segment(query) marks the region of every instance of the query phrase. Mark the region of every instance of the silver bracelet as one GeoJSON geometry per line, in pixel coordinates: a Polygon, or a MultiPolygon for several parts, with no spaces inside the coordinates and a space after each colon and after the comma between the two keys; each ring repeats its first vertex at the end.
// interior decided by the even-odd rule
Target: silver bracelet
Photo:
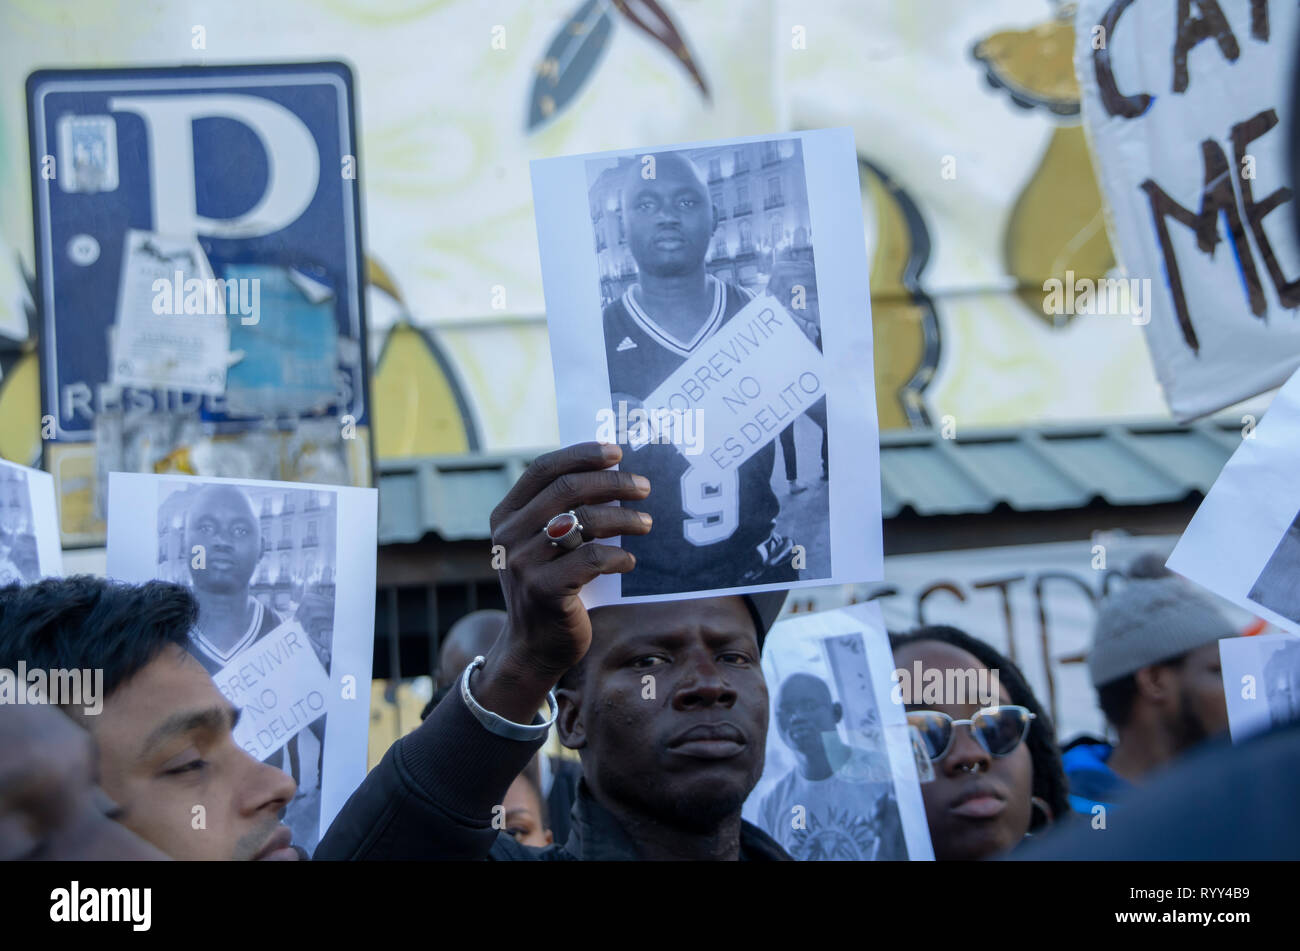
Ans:
{"type": "Polygon", "coordinates": [[[461,697],[472,714],[490,732],[508,739],[523,741],[535,740],[545,737],[549,729],[555,722],[558,708],[554,690],[548,691],[547,700],[550,716],[549,720],[539,724],[526,725],[515,723],[485,709],[474,698],[469,688],[470,675],[477,668],[485,665],[485,657],[479,654],[466,668],[460,680],[460,689],[461,697]]]}

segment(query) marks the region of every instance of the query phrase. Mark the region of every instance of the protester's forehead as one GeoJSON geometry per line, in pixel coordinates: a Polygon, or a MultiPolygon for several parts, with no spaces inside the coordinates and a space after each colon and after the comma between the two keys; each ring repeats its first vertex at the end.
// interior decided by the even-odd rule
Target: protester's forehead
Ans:
{"type": "MultiPolygon", "coordinates": [[[[949,671],[972,671],[978,676],[980,671],[988,670],[987,666],[971,653],[957,646],[938,640],[919,640],[895,649],[894,656],[895,665],[911,674],[915,661],[920,661],[923,679],[931,669],[938,671],[942,675],[949,671]]],[[[1012,702],[1010,694],[1005,684],[999,679],[999,703],[1007,704],[1012,702]]],[[[978,708],[980,703],[955,705],[968,713],[978,708]]],[[[918,684],[914,689],[919,691],[923,685],[918,684]]]]}
{"type": "Polygon", "coordinates": [[[941,670],[957,668],[962,669],[982,669],[986,666],[971,653],[957,646],[938,640],[923,639],[906,644],[894,650],[895,662],[902,667],[905,660],[908,665],[920,660],[923,670],[934,668],[941,670]]]}
{"type": "Polygon", "coordinates": [[[540,814],[540,795],[534,786],[521,774],[514,779],[507,790],[502,803],[505,807],[507,813],[518,811],[527,811],[534,814],[540,814]]]}
{"type": "Polygon", "coordinates": [[[122,740],[136,747],[162,723],[181,710],[223,709],[229,705],[204,667],[191,654],[174,644],[168,644],[148,663],[118,687],[104,702],[103,713],[85,720],[102,747],[115,746],[122,740]]]}
{"type": "Polygon", "coordinates": [[[757,636],[752,618],[743,599],[738,596],[691,599],[632,605],[612,605],[593,609],[590,613],[594,633],[607,643],[635,638],[648,638],[696,631],[757,636]]]}

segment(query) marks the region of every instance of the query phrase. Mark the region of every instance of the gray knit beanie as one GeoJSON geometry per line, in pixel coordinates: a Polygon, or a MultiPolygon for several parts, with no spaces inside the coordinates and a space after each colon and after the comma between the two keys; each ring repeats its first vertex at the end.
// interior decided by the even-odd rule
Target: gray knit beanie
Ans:
{"type": "Polygon", "coordinates": [[[1179,656],[1225,637],[1235,636],[1237,632],[1212,601],[1181,578],[1167,571],[1156,560],[1144,557],[1130,568],[1128,584],[1103,601],[1094,630],[1093,645],[1087,659],[1093,687],[1104,685],[1151,665],[1179,656]]]}

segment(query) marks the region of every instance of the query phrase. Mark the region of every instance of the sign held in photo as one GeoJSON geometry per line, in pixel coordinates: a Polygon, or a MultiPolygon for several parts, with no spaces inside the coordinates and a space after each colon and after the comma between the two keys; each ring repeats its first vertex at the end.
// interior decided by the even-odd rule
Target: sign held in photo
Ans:
{"type": "Polygon", "coordinates": [[[933,859],[933,853],[919,784],[931,777],[918,773],[918,763],[928,768],[928,757],[917,755],[903,704],[892,700],[895,667],[879,606],[870,603],[814,614],[793,616],[774,625],[765,642],[762,663],[769,690],[771,711],[764,773],[745,803],[743,815],[778,841],[795,859],[812,861],[933,859]]]}
{"type": "Polygon", "coordinates": [[[833,129],[534,161],[532,172],[562,442],[617,441],[625,449],[621,468],[648,478],[651,496],[637,505],[655,520],[649,535],[610,540],[635,555],[638,567],[624,576],[602,576],[582,591],[588,606],[874,580],[881,577],[878,441],[873,380],[869,289],[856,153],[850,130],[833,129]]]}
{"type": "Polygon", "coordinates": [[[45,577],[62,575],[62,555],[53,480],[50,474],[0,459],[0,586],[13,583],[28,584],[45,577]]]}
{"type": "Polygon", "coordinates": [[[1295,374],[1275,396],[1266,416],[1242,440],[1188,525],[1168,561],[1168,566],[1204,587],[1282,629],[1300,635],[1300,481],[1294,476],[1300,464],[1300,373],[1295,374]]]}
{"type": "Polygon", "coordinates": [[[114,472],[110,477],[107,564],[109,577],[135,583],[158,579],[190,587],[198,606],[198,620],[187,641],[190,654],[209,671],[221,693],[241,711],[234,740],[252,756],[292,774],[298,788],[284,815],[296,843],[311,853],[328,824],[365,775],[369,720],[368,691],[354,688],[370,681],[373,643],[377,520],[377,490],[336,486],[114,472]],[[142,518],[156,530],[141,531],[142,518]]]}
{"type": "Polygon", "coordinates": [[[1285,121],[1290,109],[1292,67],[1300,18],[1293,3],[1118,3],[1113,0],[1085,0],[1077,5],[1074,36],[1082,115],[1107,209],[1106,220],[1120,266],[1108,287],[1142,289],[1140,319],[1158,377],[1173,415],[1182,422],[1222,409],[1280,385],[1300,364],[1300,325],[1294,320],[1300,303],[1300,245],[1296,240],[1285,121]]]}
{"type": "Polygon", "coordinates": [[[1226,638],[1218,642],[1230,731],[1233,742],[1240,742],[1258,733],[1281,727],[1300,719],[1300,638],[1290,634],[1271,634],[1249,637],[1226,638]]]}

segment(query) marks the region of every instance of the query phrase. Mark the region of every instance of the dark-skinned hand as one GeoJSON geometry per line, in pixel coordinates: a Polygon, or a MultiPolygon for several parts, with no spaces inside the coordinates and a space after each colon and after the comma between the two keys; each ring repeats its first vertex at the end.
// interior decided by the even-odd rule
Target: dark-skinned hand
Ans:
{"type": "Polygon", "coordinates": [[[643,535],[650,530],[650,516],[628,507],[602,504],[614,501],[635,502],[647,498],[651,487],[644,477],[608,468],[623,458],[618,446],[591,442],[573,445],[539,457],[527,469],[491,515],[492,544],[505,546],[506,568],[499,570],[508,614],[507,625],[472,684],[476,700],[486,708],[516,722],[529,723],[550,688],[587,653],[592,638],[590,619],[578,593],[582,588],[600,575],[631,571],[636,559],[623,549],[592,540],[623,535],[643,535]],[[551,517],[574,510],[583,528],[584,543],[571,552],[552,545],[543,530],[551,517]]]}

